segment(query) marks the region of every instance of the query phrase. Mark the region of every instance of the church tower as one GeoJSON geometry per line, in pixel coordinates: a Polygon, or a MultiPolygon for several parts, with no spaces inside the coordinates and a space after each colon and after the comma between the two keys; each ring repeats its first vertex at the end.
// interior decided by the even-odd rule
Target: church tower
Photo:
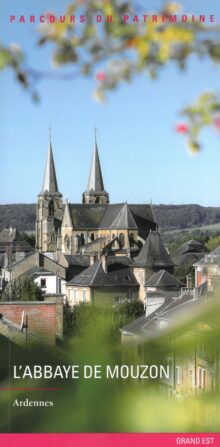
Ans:
{"type": "Polygon", "coordinates": [[[59,191],[57,181],[54,162],[51,139],[49,145],[45,171],[42,190],[38,195],[37,209],[36,234],[36,247],[39,251],[46,252],[55,252],[57,248],[57,237],[60,231],[63,212],[62,195],[59,191]]]}
{"type": "Polygon", "coordinates": [[[87,189],[83,194],[83,204],[105,204],[109,203],[109,196],[108,192],[106,192],[104,188],[104,184],[102,176],[101,167],[99,158],[98,149],[96,138],[96,128],[95,130],[95,142],[90,171],[88,184],[87,189]]]}

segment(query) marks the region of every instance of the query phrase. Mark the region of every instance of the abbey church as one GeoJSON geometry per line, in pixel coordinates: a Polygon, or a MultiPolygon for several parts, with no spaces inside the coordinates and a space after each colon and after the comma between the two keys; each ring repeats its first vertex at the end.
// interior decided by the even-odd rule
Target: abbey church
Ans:
{"type": "Polygon", "coordinates": [[[121,203],[110,204],[109,193],[105,190],[96,138],[95,141],[87,187],[82,196],[82,203],[73,204],[63,203],[62,194],[59,190],[58,185],[51,140],[49,146],[42,189],[38,196],[37,207],[36,234],[36,247],[38,251],[47,253],[52,252],[57,254],[61,253],[68,255],[84,253],[88,254],[106,252],[110,251],[131,257],[137,255],[144,243],[150,231],[156,229],[156,222],[150,205],[121,203]]]}

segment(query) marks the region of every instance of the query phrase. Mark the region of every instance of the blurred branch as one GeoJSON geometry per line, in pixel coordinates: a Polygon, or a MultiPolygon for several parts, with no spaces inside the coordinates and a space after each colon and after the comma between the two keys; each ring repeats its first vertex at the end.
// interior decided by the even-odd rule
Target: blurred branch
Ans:
{"type": "MultiPolygon", "coordinates": [[[[79,76],[93,76],[96,82],[96,87],[94,93],[94,99],[100,102],[105,101],[108,92],[115,89],[123,82],[128,82],[141,73],[146,73],[151,79],[155,79],[166,65],[173,62],[182,70],[186,67],[186,63],[192,55],[196,55],[200,58],[209,57],[215,64],[220,62],[220,49],[219,26],[213,25],[208,26],[195,19],[191,22],[183,23],[178,19],[181,13],[182,5],[175,3],[168,3],[157,13],[158,21],[153,23],[150,18],[136,22],[128,21],[141,9],[140,5],[132,5],[132,2],[116,0],[112,1],[89,0],[85,2],[79,1],[70,2],[65,12],[66,20],[63,24],[57,18],[54,22],[50,22],[50,14],[45,14],[46,21],[37,28],[39,33],[38,46],[44,46],[52,43],[54,47],[51,58],[52,65],[54,69],[50,71],[43,71],[25,66],[25,57],[20,48],[14,46],[6,47],[0,47],[0,69],[11,68],[15,73],[17,81],[26,89],[31,91],[37,100],[36,92],[33,92],[33,84],[44,79],[70,81],[79,76]],[[76,17],[78,22],[82,16],[85,21],[78,26],[68,20],[69,16],[76,17]],[[73,71],[61,73],[56,70],[73,65],[77,68],[73,71]],[[97,23],[95,18],[98,13],[103,19],[102,23],[97,23]],[[171,21],[169,17],[176,17],[176,22],[171,21]],[[126,15],[129,19],[123,19],[126,15]],[[111,16],[114,23],[110,21],[111,16]]],[[[213,117],[211,111],[209,118],[206,111],[206,119],[204,120],[206,104],[199,101],[200,119],[194,117],[191,106],[184,113],[189,122],[188,127],[182,123],[182,128],[177,128],[178,133],[188,133],[187,144],[191,151],[198,151],[201,146],[198,140],[203,127],[211,123],[213,117]]]]}

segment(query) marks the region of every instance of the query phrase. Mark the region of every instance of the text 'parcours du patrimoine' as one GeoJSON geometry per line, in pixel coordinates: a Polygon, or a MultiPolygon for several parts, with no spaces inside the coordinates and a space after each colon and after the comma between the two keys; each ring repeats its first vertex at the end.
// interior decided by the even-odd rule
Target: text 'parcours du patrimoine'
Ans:
{"type": "Polygon", "coordinates": [[[122,365],[13,365],[13,378],[16,379],[81,379],[79,378],[88,379],[103,379],[101,378],[110,379],[170,379],[170,365],[127,365],[122,365]]]}

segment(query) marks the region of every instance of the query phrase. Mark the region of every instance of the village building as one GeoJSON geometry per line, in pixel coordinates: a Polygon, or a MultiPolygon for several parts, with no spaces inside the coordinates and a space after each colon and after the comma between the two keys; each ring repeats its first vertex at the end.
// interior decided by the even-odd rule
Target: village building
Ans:
{"type": "Polygon", "coordinates": [[[205,254],[209,252],[208,248],[206,246],[203,242],[195,240],[190,240],[180,245],[178,248],[171,256],[175,266],[188,266],[192,265],[196,262],[198,261],[205,256],[205,254]]]}
{"type": "Polygon", "coordinates": [[[126,362],[127,347],[133,346],[133,356],[136,360],[137,364],[144,364],[148,362],[150,353],[144,344],[148,340],[154,340],[167,334],[170,328],[174,328],[170,342],[170,349],[167,349],[165,359],[163,352],[158,349],[157,360],[160,363],[168,363],[170,371],[169,378],[165,379],[161,384],[169,394],[182,398],[182,397],[209,391],[213,391],[218,385],[218,370],[219,366],[218,353],[214,351],[210,354],[210,348],[204,345],[203,331],[207,331],[209,324],[205,317],[207,303],[202,300],[198,289],[181,289],[180,295],[175,298],[168,298],[160,307],[150,314],[146,314],[133,321],[120,329],[122,342],[124,349],[124,362],[126,362]],[[181,343],[181,336],[188,349],[182,351],[178,347],[181,343]],[[198,315],[198,323],[192,321],[198,315]],[[179,328],[183,323],[182,336],[179,328]],[[199,315],[203,315],[201,321],[199,321],[199,315]],[[190,320],[193,323],[190,328],[189,324],[190,320]],[[184,328],[187,322],[188,329],[184,328]],[[175,335],[175,329],[179,330],[175,335]]]}
{"type": "Polygon", "coordinates": [[[195,285],[198,287],[206,287],[208,292],[214,292],[219,285],[220,279],[220,246],[209,253],[204,256],[204,257],[194,264],[195,272],[195,285]]]}
{"type": "Polygon", "coordinates": [[[162,305],[168,298],[173,297],[179,295],[181,287],[185,286],[181,281],[171,274],[166,270],[162,269],[151,276],[146,282],[144,286],[146,291],[145,297],[146,315],[149,315],[162,305]]]}
{"type": "Polygon", "coordinates": [[[138,299],[139,285],[131,269],[125,265],[121,264],[115,269],[115,265],[112,261],[109,265],[109,261],[107,255],[102,255],[101,259],[95,260],[95,256],[91,256],[91,265],[81,273],[73,278],[66,286],[67,290],[67,300],[70,306],[72,307],[80,303],[91,303],[99,306],[112,307],[119,304],[124,301],[138,299]]]}
{"type": "Polygon", "coordinates": [[[139,284],[140,284],[139,297],[140,300],[145,301],[146,297],[145,282],[151,277],[154,272],[158,272],[159,270],[164,269],[172,273],[174,265],[161,239],[160,235],[158,231],[150,231],[148,236],[138,256],[134,261],[132,266],[133,272],[139,284]]]}

